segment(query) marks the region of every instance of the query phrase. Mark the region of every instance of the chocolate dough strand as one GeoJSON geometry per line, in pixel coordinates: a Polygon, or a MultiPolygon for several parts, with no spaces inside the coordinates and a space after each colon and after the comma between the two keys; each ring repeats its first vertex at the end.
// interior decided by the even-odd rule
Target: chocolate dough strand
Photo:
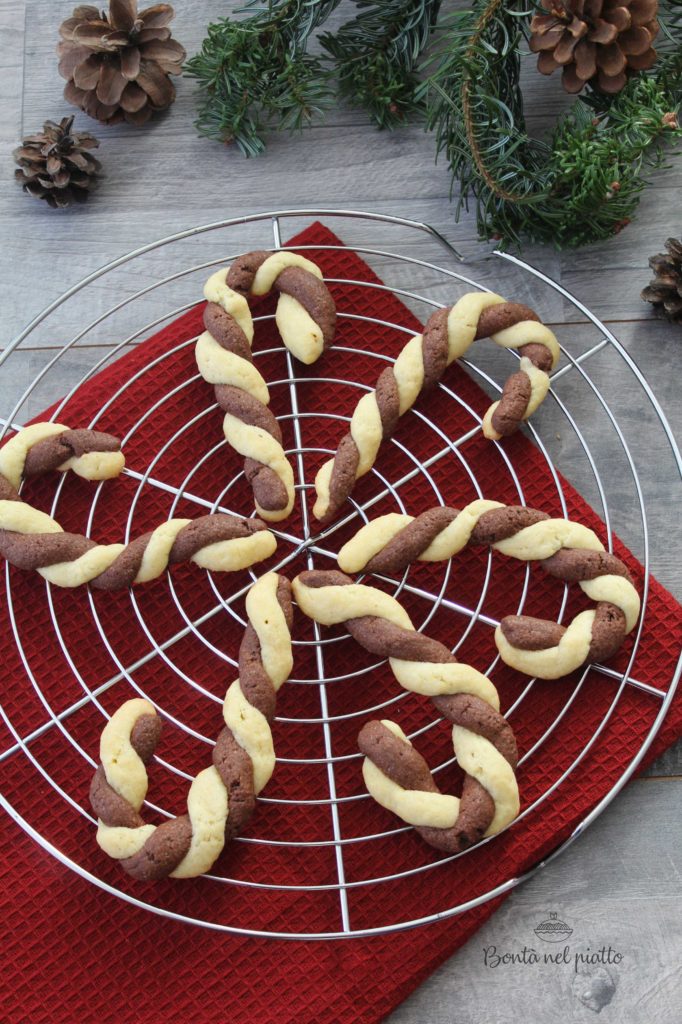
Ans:
{"type": "Polygon", "coordinates": [[[269,402],[268,386],[252,361],[253,322],[248,302],[249,297],[264,295],[274,288],[279,293],[276,321],[285,346],[305,364],[313,363],[333,341],[336,319],[335,305],[317,265],[292,252],[280,251],[273,253],[258,250],[239,257],[226,272],[225,268],[213,274],[205,286],[204,332],[197,341],[195,356],[201,376],[215,387],[216,400],[224,413],[223,429],[227,442],[245,458],[244,471],[253,492],[256,509],[261,517],[270,521],[280,521],[290,515],[295,497],[293,472],[282,446],[282,434],[277,420],[267,407],[269,402]]]}
{"type": "Polygon", "coordinates": [[[541,404],[549,388],[549,371],[555,366],[560,354],[559,345],[552,331],[540,322],[536,313],[524,305],[508,302],[494,293],[468,293],[452,307],[438,311],[430,317],[422,334],[417,334],[403,347],[393,366],[383,371],[373,392],[363,396],[355,407],[348,432],[341,440],[334,457],[321,467],[315,481],[317,497],[313,514],[323,525],[331,522],[353,490],[357,479],[369,472],[376,460],[382,441],[390,437],[400,417],[413,406],[418,397],[440,380],[446,368],[463,355],[475,340],[489,336],[501,347],[517,349],[521,357],[519,370],[506,383],[500,400],[489,408],[483,420],[482,429],[487,438],[497,440],[514,432],[541,404]]]}
{"type": "Polygon", "coordinates": [[[447,647],[415,630],[407,613],[394,598],[370,587],[356,584],[341,571],[305,571],[293,581],[293,594],[302,612],[323,625],[342,624],[360,645],[373,654],[387,658],[397,681],[407,689],[430,697],[437,709],[452,725],[454,752],[466,775],[460,799],[440,792],[427,765],[397,724],[387,720],[365,723],[357,740],[364,756],[363,773],[368,790],[376,801],[413,826],[432,847],[455,854],[487,835],[496,834],[518,815],[519,806],[518,786],[515,773],[518,756],[513,730],[499,711],[499,695],[490,680],[470,666],[458,663],[447,647]]]}
{"type": "Polygon", "coordinates": [[[515,559],[538,562],[546,572],[568,584],[577,583],[596,604],[596,609],[578,614],[567,627],[535,617],[511,615],[503,619],[494,636],[502,659],[517,670],[541,678],[554,680],[587,663],[605,660],[615,654],[637,622],[641,601],[624,562],[606,551],[594,531],[568,520],[551,518],[544,512],[523,506],[506,506],[496,501],[474,500],[462,510],[445,507],[432,508],[416,517],[392,513],[376,519],[363,526],[339,552],[339,566],[346,572],[368,572],[397,576],[414,560],[433,561],[449,559],[468,545],[487,546],[515,559]]]}
{"type": "Polygon", "coordinates": [[[223,708],[225,726],[216,739],[211,766],[200,772],[192,782],[187,799],[187,813],[156,826],[144,822],[141,812],[148,785],[147,768],[160,737],[161,725],[152,703],[138,698],[126,702],[116,711],[101,734],[100,763],[90,786],[90,803],[98,819],[97,842],[104,852],[118,860],[126,872],[140,881],[193,877],[209,870],[227,842],[244,829],[255,807],[256,797],[270,779],[276,764],[270,724],[274,716],[277,691],[289,676],[293,662],[290,631],[293,619],[290,581],[271,572],[260,578],[247,594],[246,605],[248,622],[239,651],[239,678],[228,687],[223,708]]]}

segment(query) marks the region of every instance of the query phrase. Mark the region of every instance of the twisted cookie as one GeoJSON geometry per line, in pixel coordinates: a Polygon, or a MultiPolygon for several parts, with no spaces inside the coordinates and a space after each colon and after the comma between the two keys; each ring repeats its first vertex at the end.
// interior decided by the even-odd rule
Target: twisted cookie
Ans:
{"type": "Polygon", "coordinates": [[[315,517],[325,523],[333,518],[352,491],[358,478],[369,472],[375,462],[381,442],[392,434],[400,417],[412,407],[419,395],[437,382],[451,363],[464,355],[474,340],[490,336],[499,346],[520,350],[520,368],[505,383],[501,399],[490,407],[482,421],[485,437],[496,439],[513,433],[541,404],[549,388],[548,372],[559,359],[559,345],[553,333],[539,321],[535,313],[524,305],[508,302],[493,293],[471,293],[464,295],[452,308],[439,310],[430,317],[422,335],[416,335],[403,347],[393,366],[384,370],[378,379],[375,391],[362,396],[354,411],[349,431],[341,440],[334,457],[321,467],[315,481],[317,499],[313,509],[315,517]]]}
{"type": "Polygon", "coordinates": [[[458,663],[446,646],[415,631],[409,616],[395,599],[373,588],[352,583],[350,578],[339,572],[306,571],[293,580],[294,597],[304,613],[323,625],[343,624],[358,643],[374,655],[387,658],[397,681],[406,689],[430,697],[440,713],[453,723],[453,746],[458,761],[466,774],[461,799],[440,793],[423,758],[414,749],[398,725],[386,720],[367,723],[357,737],[364,757],[363,774],[369,792],[378,803],[414,826],[426,841],[438,849],[456,853],[485,835],[491,835],[503,829],[519,812],[519,797],[515,772],[518,756],[513,730],[499,712],[498,692],[488,678],[469,666],[458,663]]]}
{"type": "Polygon", "coordinates": [[[365,525],[339,552],[339,566],[347,572],[399,573],[414,560],[437,561],[450,558],[468,544],[487,546],[522,561],[538,561],[546,572],[567,583],[576,583],[598,606],[578,614],[567,628],[551,621],[524,616],[506,616],[495,631],[495,641],[503,661],[519,671],[545,679],[559,678],[588,662],[603,661],[613,655],[636,624],[640,609],[640,599],[624,562],[607,552],[594,532],[581,524],[553,518],[538,510],[520,506],[506,506],[496,501],[476,500],[460,510],[444,507],[433,508],[415,518],[395,513],[380,517],[365,525]]]}
{"type": "Polygon", "coordinates": [[[69,470],[88,480],[108,479],[119,475],[125,464],[125,458],[120,449],[120,440],[109,434],[87,429],[71,429],[58,423],[42,422],[24,427],[9,439],[0,451],[0,474],[12,488],[17,489],[23,477],[30,478],[54,470],[65,472],[69,470]]]}
{"type": "Polygon", "coordinates": [[[333,298],[323,281],[320,269],[315,263],[293,252],[282,250],[272,253],[261,251],[252,252],[238,258],[228,270],[226,284],[240,295],[258,297],[269,293],[274,286],[279,295],[276,313],[276,322],[284,344],[294,356],[307,365],[313,364],[332,343],[336,324],[336,310],[333,298]]]}
{"type": "Polygon", "coordinates": [[[216,400],[225,413],[223,426],[226,439],[245,459],[245,474],[253,489],[255,504],[259,515],[271,521],[280,521],[290,515],[294,499],[293,471],[283,451],[281,430],[275,416],[268,410],[269,396],[267,384],[252,362],[253,323],[246,296],[267,294],[274,286],[279,292],[276,321],[285,346],[306,365],[314,362],[331,343],[334,337],[336,314],[334,302],[315,264],[294,253],[282,251],[272,254],[257,252],[246,254],[235,261],[226,273],[224,269],[214,273],[205,285],[204,294],[208,304],[204,313],[205,332],[199,337],[196,347],[196,361],[202,377],[215,386],[216,400]]]}
{"type": "Polygon", "coordinates": [[[191,784],[187,799],[187,813],[157,826],[146,824],[139,813],[147,793],[147,766],[156,748],[162,725],[151,703],[142,699],[129,700],[117,710],[101,733],[100,763],[90,786],[90,803],[98,819],[97,843],[106,854],[120,861],[125,871],[139,880],[194,877],[210,869],[227,842],[242,830],[255,808],[255,799],[273,774],[275,759],[270,723],[274,716],[277,692],[288,676],[293,665],[290,632],[292,617],[290,583],[283,577],[271,572],[260,578],[249,591],[246,601],[248,623],[239,651],[239,678],[228,687],[223,708],[225,725],[213,748],[213,765],[200,772],[191,784]]]}
{"type": "Polygon", "coordinates": [[[275,538],[259,520],[246,520],[225,514],[207,515],[194,520],[172,519],[127,544],[99,544],[83,535],[65,532],[56,520],[23,501],[16,490],[22,475],[33,476],[54,468],[61,470],[72,469],[88,479],[102,479],[118,474],[124,463],[118,440],[110,435],[87,430],[70,430],[55,424],[40,423],[21,429],[0,451],[0,556],[18,568],[37,571],[50,582],[60,587],[74,587],[87,582],[98,589],[115,590],[157,578],[172,564],[189,560],[205,568],[220,571],[235,571],[269,557],[276,548],[275,538]]]}
{"type": "Polygon", "coordinates": [[[18,496],[0,499],[0,555],[17,568],[36,571],[53,585],[70,588],[87,583],[98,589],[112,591],[158,578],[170,565],[189,560],[204,568],[219,571],[237,571],[269,557],[276,548],[275,538],[260,520],[246,520],[224,514],[207,515],[194,520],[176,518],[165,522],[155,529],[136,538],[128,544],[100,544],[80,534],[64,532],[59,524],[48,515],[21,501],[18,496]]]}

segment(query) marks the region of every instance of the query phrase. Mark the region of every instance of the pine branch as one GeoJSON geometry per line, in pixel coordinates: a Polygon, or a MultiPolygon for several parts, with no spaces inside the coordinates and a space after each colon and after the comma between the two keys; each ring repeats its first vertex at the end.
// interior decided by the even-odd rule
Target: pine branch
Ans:
{"type": "MultiPolygon", "coordinates": [[[[475,205],[480,236],[501,238],[503,244],[518,243],[522,237],[563,248],[608,238],[632,218],[650,170],[664,159],[664,143],[682,140],[676,114],[682,99],[682,0],[660,0],[659,60],[649,71],[633,75],[619,94],[606,95],[589,86],[545,143],[531,138],[526,130],[520,72],[534,0],[471,0],[473,7],[442,19],[436,51],[419,67],[418,58],[436,25],[441,0],[354,0],[360,13],[334,35],[324,35],[322,43],[337,65],[340,92],[366,108],[380,127],[393,127],[410,113],[425,112],[427,128],[435,134],[437,155],[444,154],[452,174],[452,190],[459,193],[456,218],[471,199],[475,205]]],[[[188,70],[200,83],[199,133],[236,144],[248,157],[264,150],[263,133],[271,129],[300,129],[333,98],[330,63],[308,54],[310,38],[340,0],[273,0],[257,8],[252,0],[242,20],[225,19],[209,27],[201,52],[190,61],[188,70]]]]}
{"type": "MultiPolygon", "coordinates": [[[[541,226],[537,236],[541,239],[553,233],[558,247],[577,246],[609,237],[632,219],[646,184],[648,171],[664,162],[663,137],[670,132],[665,118],[671,113],[671,96],[654,77],[639,76],[632,79],[611,103],[605,104],[602,96],[587,97],[577,103],[570,113],[558,123],[553,138],[555,172],[551,192],[552,205],[561,210],[561,217],[553,224],[540,207],[541,226]]],[[[677,64],[677,81],[682,71],[682,56],[672,61],[677,64]]],[[[531,229],[525,232],[533,238],[531,229]]]]}
{"type": "Polygon", "coordinates": [[[442,0],[354,0],[361,12],[334,34],[326,33],[321,38],[322,47],[334,58],[339,78],[340,95],[365,109],[380,128],[393,128],[422,108],[415,95],[419,82],[416,69],[420,54],[426,45],[437,20],[442,0]]]}
{"type": "MultiPolygon", "coordinates": [[[[523,237],[565,248],[609,237],[630,220],[645,184],[644,170],[661,162],[663,137],[681,137],[670,116],[679,103],[682,48],[672,32],[670,51],[647,75],[635,75],[616,97],[588,91],[557,126],[550,145],[531,139],[526,132],[519,80],[521,49],[529,14],[522,0],[487,0],[476,4],[473,10],[454,15],[439,50],[424,66],[431,73],[417,94],[426,103],[428,128],[436,134],[437,154],[444,153],[451,171],[453,189],[460,189],[456,217],[474,199],[480,235],[501,238],[504,243],[517,243],[523,237]]],[[[668,0],[674,16],[682,7],[679,0],[668,0]]]]}
{"type": "MultiPolygon", "coordinates": [[[[263,133],[272,129],[299,130],[314,119],[332,101],[333,93],[329,71],[319,59],[309,54],[306,49],[310,36],[329,16],[341,0],[270,0],[266,7],[258,7],[250,16],[239,21],[227,18],[210,25],[200,51],[186,64],[186,73],[199,82],[199,109],[196,124],[199,134],[228,144],[234,142],[245,156],[255,156],[265,149],[263,133]]],[[[250,0],[247,10],[253,9],[256,0],[250,0]]]]}
{"type": "Polygon", "coordinates": [[[437,152],[445,155],[453,177],[460,185],[459,211],[471,195],[488,207],[491,201],[497,204],[526,202],[531,193],[545,191],[546,186],[538,176],[547,148],[530,139],[526,133],[521,92],[518,86],[520,70],[519,46],[522,36],[520,16],[527,11],[506,8],[503,0],[489,0],[486,5],[453,15],[439,50],[424,65],[431,73],[418,92],[426,104],[427,128],[435,132],[437,152]]]}

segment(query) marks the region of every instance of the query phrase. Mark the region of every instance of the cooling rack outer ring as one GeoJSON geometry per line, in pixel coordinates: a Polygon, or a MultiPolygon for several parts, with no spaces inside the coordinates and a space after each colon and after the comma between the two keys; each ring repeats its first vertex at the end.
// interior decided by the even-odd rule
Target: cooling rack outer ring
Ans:
{"type": "MultiPolygon", "coordinates": [[[[467,902],[448,907],[419,919],[396,922],[371,928],[353,928],[348,919],[343,865],[342,844],[335,842],[339,883],[338,888],[342,928],[323,932],[290,932],[266,931],[189,917],[142,900],[109,884],[66,855],[28,821],[0,793],[0,803],[13,820],[39,845],[63,864],[99,888],[133,905],[172,919],[218,931],[251,936],[301,940],[364,937],[389,933],[453,917],[506,893],[563,852],[600,814],[634,774],[658,732],[673,699],[682,669],[682,652],[666,690],[654,691],[660,695],[660,707],[643,743],[612,788],[557,848],[525,872],[467,902]]],[[[42,323],[78,292],[117,268],[159,248],[209,232],[252,223],[268,224],[272,232],[271,246],[281,246],[281,221],[289,219],[352,219],[391,225],[430,236],[442,249],[449,263],[462,260],[456,250],[440,233],[426,224],[402,218],[350,210],[302,210],[275,211],[215,222],[162,238],[108,263],[84,278],[38,314],[0,356],[1,367],[42,323]]],[[[503,252],[494,252],[492,258],[507,261],[554,289],[575,306],[600,333],[604,344],[611,346],[632,373],[654,412],[659,427],[665,435],[678,475],[682,478],[682,459],[671,429],[653,392],[635,362],[605,325],[576,298],[559,284],[519,258],[503,252]]],[[[406,261],[414,266],[432,270],[478,287],[475,281],[444,266],[390,251],[357,248],[359,252],[406,261]]],[[[648,564],[648,538],[643,498],[632,459],[628,452],[642,509],[644,526],[645,568],[648,564]]],[[[298,404],[291,361],[288,356],[292,413],[298,431],[298,404]]],[[[16,740],[13,750],[21,751],[27,756],[30,739],[17,734],[8,722],[16,740]]],[[[630,665],[624,674],[611,672],[619,684],[618,694],[629,683],[630,665]]],[[[332,817],[336,810],[333,787],[334,759],[330,758],[330,786],[332,817]]],[[[11,412],[0,424],[0,439],[14,424],[11,412]]],[[[607,410],[624,446],[625,440],[611,411],[607,410]]],[[[300,444],[294,455],[301,465],[304,448],[300,444]]],[[[298,485],[309,486],[302,476],[298,485]]],[[[139,298],[152,289],[142,289],[139,298]]],[[[0,763],[7,754],[0,751],[0,763]]],[[[320,688],[324,694],[324,683],[321,679],[320,688]]],[[[597,733],[588,746],[599,738],[597,733]]]]}

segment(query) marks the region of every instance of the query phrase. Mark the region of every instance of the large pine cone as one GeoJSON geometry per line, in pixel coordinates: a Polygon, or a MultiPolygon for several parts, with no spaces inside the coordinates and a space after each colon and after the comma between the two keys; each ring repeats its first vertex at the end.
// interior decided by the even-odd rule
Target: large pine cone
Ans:
{"type": "Polygon", "coordinates": [[[181,74],[186,51],[179,43],[171,39],[171,31],[167,26],[174,16],[174,9],[168,4],[157,4],[138,13],[136,0],[110,0],[108,15],[89,5],[78,6],[59,28],[62,41],[58,44],[59,72],[68,81],[63,94],[67,100],[101,122],[110,124],[125,120],[136,125],[144,124],[154,112],[169,107],[175,99],[175,88],[169,76],[181,74]]]}
{"type": "Polygon", "coordinates": [[[672,322],[682,323],[682,241],[670,237],[665,244],[666,252],[652,256],[648,261],[655,275],[641,293],[641,298],[654,306],[658,312],[672,322]]]}
{"type": "Polygon", "coordinates": [[[73,201],[82,202],[86,200],[95,177],[102,166],[90,151],[98,146],[100,142],[88,133],[71,132],[74,116],[62,119],[59,124],[49,121],[45,122],[42,132],[26,137],[14,153],[14,160],[19,166],[14,175],[25,192],[36,198],[44,200],[52,207],[68,207],[73,201]]]}
{"type": "Polygon", "coordinates": [[[541,0],[541,7],[549,13],[534,16],[531,21],[530,50],[539,53],[537,68],[543,74],[548,75],[563,67],[562,86],[568,93],[578,93],[588,81],[604,92],[612,94],[619,92],[626,84],[628,72],[643,71],[653,66],[657,55],[651,44],[660,29],[656,19],[658,0],[541,0]]]}

